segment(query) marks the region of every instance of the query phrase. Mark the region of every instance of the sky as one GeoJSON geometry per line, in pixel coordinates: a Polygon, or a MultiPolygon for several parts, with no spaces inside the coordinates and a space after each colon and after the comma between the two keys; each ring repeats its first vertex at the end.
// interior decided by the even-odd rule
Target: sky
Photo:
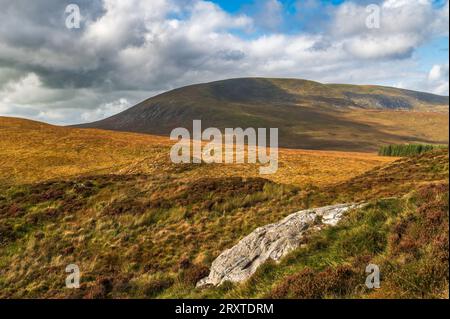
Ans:
{"type": "Polygon", "coordinates": [[[62,125],[90,122],[116,114],[151,96],[185,85],[239,77],[265,77],[298,78],[330,83],[369,84],[383,85],[448,95],[449,59],[448,52],[449,5],[447,0],[181,0],[34,0],[0,0],[0,116],[16,116],[62,125]],[[68,28],[66,6],[76,4],[80,11],[80,28],[68,28]],[[375,24],[373,7],[379,11],[379,24],[375,24]]]}

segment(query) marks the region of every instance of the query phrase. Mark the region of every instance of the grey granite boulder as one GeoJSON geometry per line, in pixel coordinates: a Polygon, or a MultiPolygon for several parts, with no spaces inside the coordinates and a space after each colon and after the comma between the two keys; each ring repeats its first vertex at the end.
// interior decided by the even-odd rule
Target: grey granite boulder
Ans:
{"type": "Polygon", "coordinates": [[[240,282],[249,278],[257,269],[261,265],[269,259],[278,261],[299,246],[302,238],[306,231],[312,227],[320,228],[326,225],[335,226],[341,219],[346,212],[361,205],[356,204],[344,204],[338,205],[306,210],[295,213],[287,217],[280,222],[259,228],[243,239],[238,244],[222,253],[212,264],[209,276],[201,280],[197,283],[197,287],[213,286],[217,286],[226,281],[236,282],[240,282]]]}

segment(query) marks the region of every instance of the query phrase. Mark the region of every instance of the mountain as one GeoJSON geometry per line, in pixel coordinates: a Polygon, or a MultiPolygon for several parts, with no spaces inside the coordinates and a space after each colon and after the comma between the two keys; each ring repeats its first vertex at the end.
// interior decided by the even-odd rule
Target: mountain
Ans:
{"type": "Polygon", "coordinates": [[[77,127],[167,135],[176,127],[192,128],[192,121],[198,119],[202,120],[203,127],[231,128],[264,127],[278,127],[280,132],[280,146],[292,148],[356,151],[376,151],[380,145],[392,143],[448,143],[448,113],[449,97],[387,87],[332,84],[323,84],[306,80],[286,79],[242,78],[195,85],[181,88],[151,98],[119,114],[97,122],[79,125],[77,127]]]}

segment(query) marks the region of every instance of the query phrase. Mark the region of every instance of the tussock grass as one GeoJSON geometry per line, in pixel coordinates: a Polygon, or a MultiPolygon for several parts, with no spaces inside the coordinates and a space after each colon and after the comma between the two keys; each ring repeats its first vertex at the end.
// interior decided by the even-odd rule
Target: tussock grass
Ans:
{"type": "MultiPolygon", "coordinates": [[[[443,182],[424,186],[402,198],[375,201],[366,207],[354,211],[338,226],[307,237],[304,246],[291,253],[279,264],[269,262],[264,265],[245,283],[232,285],[221,291],[220,297],[233,298],[283,298],[306,299],[339,298],[444,298],[448,287],[448,183],[443,182]],[[381,272],[381,289],[371,290],[365,286],[366,275],[365,269],[370,263],[379,265],[381,272]]],[[[193,296],[218,297],[218,291],[211,288],[193,296]]]]}
{"type": "Polygon", "coordinates": [[[151,137],[98,131],[98,138],[92,138],[92,131],[66,129],[13,121],[12,128],[1,128],[8,138],[2,140],[0,175],[0,298],[179,298],[195,297],[210,298],[233,297],[303,297],[383,296],[395,297],[412,296],[441,296],[443,291],[437,280],[445,283],[441,259],[447,236],[436,225],[448,225],[448,217],[443,213],[446,188],[432,186],[448,179],[448,153],[442,149],[399,160],[364,154],[282,150],[280,172],[266,180],[256,176],[258,167],[248,166],[237,167],[198,165],[188,165],[182,169],[166,163],[167,142],[151,137]],[[304,246],[289,256],[279,265],[267,263],[247,282],[241,285],[228,283],[218,288],[201,290],[195,289],[195,281],[206,274],[207,269],[218,255],[258,227],[275,222],[298,210],[337,203],[371,201],[371,205],[350,215],[345,223],[336,228],[327,229],[308,238],[304,246]],[[368,259],[378,262],[392,274],[384,284],[390,289],[377,292],[362,292],[355,294],[348,289],[337,290],[335,282],[329,286],[317,283],[323,293],[299,286],[300,278],[307,278],[311,288],[324,276],[349,288],[360,275],[360,268],[368,259]],[[76,262],[82,272],[81,290],[65,290],[65,266],[76,262]],[[45,165],[47,158],[57,153],[76,158],[70,165],[63,161],[51,168],[45,165]],[[417,272],[409,289],[400,283],[409,275],[400,271],[407,268],[417,272]],[[79,156],[76,150],[81,140],[84,147],[79,156]],[[117,163],[127,166],[123,171],[114,168],[117,163]],[[38,142],[40,136],[44,136],[48,144],[38,142]],[[98,164],[104,171],[91,171],[98,164]],[[65,142],[59,146],[55,136],[65,142]],[[313,295],[307,296],[301,291],[311,291],[313,295]],[[401,234],[401,241],[396,240],[395,234],[401,234]],[[85,163],[79,160],[85,156],[89,160],[85,163]],[[17,174],[11,177],[11,166],[17,174]],[[426,235],[421,229],[432,229],[426,235]],[[113,147],[116,153],[108,153],[113,147]]]}

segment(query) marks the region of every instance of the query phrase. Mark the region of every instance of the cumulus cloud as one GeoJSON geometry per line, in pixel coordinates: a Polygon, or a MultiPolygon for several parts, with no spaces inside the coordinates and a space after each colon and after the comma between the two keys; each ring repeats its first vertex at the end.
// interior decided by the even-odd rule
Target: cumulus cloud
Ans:
{"type": "Polygon", "coordinates": [[[125,110],[131,106],[131,104],[128,100],[124,98],[120,98],[119,100],[114,101],[110,103],[105,103],[101,105],[97,108],[93,110],[89,110],[85,111],[81,114],[81,118],[85,121],[93,121],[105,118],[121,112],[125,110]]]}
{"type": "Polygon", "coordinates": [[[254,17],[254,21],[257,26],[267,30],[271,30],[273,31],[278,30],[283,23],[283,4],[278,0],[261,0],[257,1],[249,11],[252,12],[252,16],[254,17]]]}
{"type": "Polygon", "coordinates": [[[449,81],[448,83],[449,75],[449,64],[445,64],[441,65],[434,65],[430,71],[428,77],[428,87],[436,94],[442,94],[440,95],[448,94],[449,88],[449,81]]]}
{"type": "Polygon", "coordinates": [[[353,56],[366,59],[400,59],[410,57],[416,48],[429,40],[431,36],[442,35],[448,35],[448,2],[442,9],[435,9],[429,0],[387,0],[379,5],[380,11],[380,27],[368,29],[367,24],[367,17],[372,12],[367,12],[367,6],[351,2],[345,3],[336,10],[335,17],[331,27],[333,34],[344,42],[345,49],[353,56]]]}
{"type": "MultiPolygon", "coordinates": [[[[435,7],[430,0],[393,0],[377,1],[382,10],[381,29],[368,29],[365,24],[367,16],[365,1],[348,1],[336,7],[326,7],[319,28],[313,31],[281,32],[278,27],[285,19],[281,2],[277,0],[258,1],[257,6],[246,12],[231,14],[210,1],[196,0],[78,0],[82,16],[81,29],[68,30],[65,26],[65,8],[69,1],[49,0],[32,1],[24,0],[0,0],[0,114],[24,116],[55,123],[69,124],[96,120],[113,114],[157,93],[187,84],[233,77],[254,76],[295,77],[328,82],[391,84],[399,83],[411,89],[420,89],[448,95],[448,62],[434,66],[429,74],[421,72],[413,53],[435,37],[448,37],[448,0],[442,8],[435,7]]],[[[320,10],[314,1],[304,1],[298,7],[302,9],[320,10]]],[[[315,15],[303,12],[299,16],[313,20],[315,15]]]]}

